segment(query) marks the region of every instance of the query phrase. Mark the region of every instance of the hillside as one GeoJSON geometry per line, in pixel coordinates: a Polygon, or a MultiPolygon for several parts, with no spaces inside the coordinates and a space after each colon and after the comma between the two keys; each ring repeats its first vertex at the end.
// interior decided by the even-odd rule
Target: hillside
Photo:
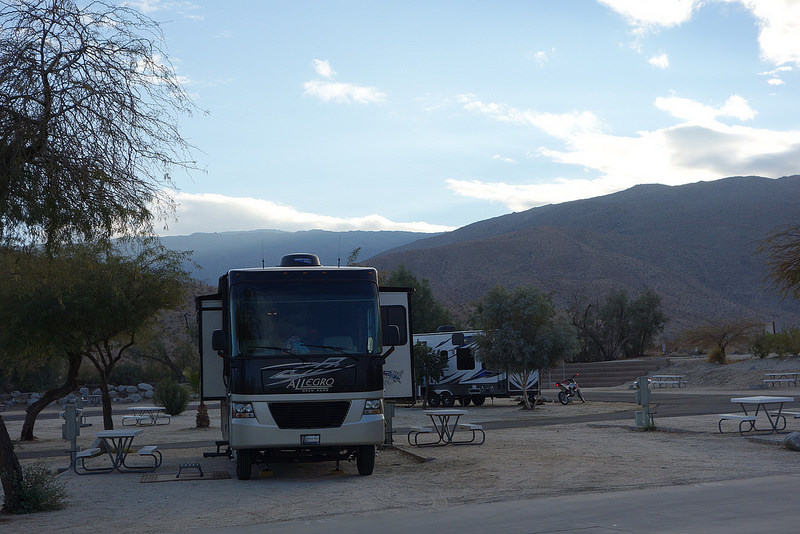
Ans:
{"type": "Polygon", "coordinates": [[[647,286],[658,292],[670,321],[669,332],[673,333],[708,319],[744,316],[781,326],[800,324],[800,303],[783,299],[764,285],[765,261],[756,251],[763,238],[780,225],[798,222],[797,208],[800,201],[800,175],[775,180],[756,177],[737,177],[680,186],[644,185],[607,196],[532,209],[478,222],[452,232],[409,243],[362,262],[389,271],[402,263],[419,277],[428,279],[436,297],[463,318],[467,318],[472,304],[494,285],[501,284],[510,287],[528,283],[553,292],[557,305],[564,307],[579,295],[590,297],[604,296],[613,288],[626,288],[633,296],[647,286]]]}
{"type": "Polygon", "coordinates": [[[359,259],[364,259],[400,245],[432,235],[412,232],[366,231],[335,232],[318,230],[295,232],[287,232],[275,230],[259,230],[253,231],[210,233],[198,233],[185,236],[167,236],[160,239],[168,249],[193,252],[191,263],[187,263],[186,267],[196,279],[215,286],[219,277],[231,268],[253,267],[266,266],[278,265],[283,255],[295,252],[310,252],[318,255],[325,265],[345,264],[352,251],[360,247],[359,259]]]}

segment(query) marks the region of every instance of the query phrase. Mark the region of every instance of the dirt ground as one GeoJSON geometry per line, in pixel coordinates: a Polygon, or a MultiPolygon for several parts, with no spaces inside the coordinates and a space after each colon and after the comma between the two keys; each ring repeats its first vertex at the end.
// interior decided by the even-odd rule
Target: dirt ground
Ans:
{"type": "MultiPolygon", "coordinates": [[[[779,440],[767,444],[740,437],[736,432],[719,434],[715,415],[658,419],[656,432],[633,431],[635,404],[616,403],[591,402],[591,390],[586,390],[587,404],[546,404],[525,412],[511,399],[488,401],[483,407],[470,407],[462,421],[475,423],[506,422],[512,427],[487,431],[486,444],[418,449],[407,445],[405,434],[395,435],[395,447],[379,451],[373,476],[359,477],[354,463],[342,462],[342,473],[333,472],[334,463],[275,465],[271,476],[236,481],[231,460],[202,456],[214,448],[186,444],[211,443],[220,437],[217,411],[211,409],[212,428],[196,429],[194,410],[173,418],[171,424],[145,428],[135,443],[161,445],[165,463],[155,472],[167,481],[145,482],[146,476],[132,473],[79,476],[68,470],[59,476],[69,494],[64,510],[21,516],[0,516],[0,531],[25,532],[57,528],[59,532],[85,532],[89,526],[116,532],[179,532],[389,509],[440,508],[462,503],[487,502],[594,491],[615,491],[665,485],[681,485],[800,471],[800,454],[784,448],[779,440]],[[622,410],[630,413],[629,419],[596,423],[547,424],[551,418],[588,413],[610,413],[622,410]],[[205,473],[217,472],[230,478],[175,477],[179,463],[200,462],[205,473]],[[513,421],[524,422],[525,426],[513,427],[513,421]]],[[[684,374],[690,379],[687,391],[700,394],[706,385],[735,394],[752,394],[770,368],[800,370],[798,360],[755,360],[742,357],[736,364],[713,367],[698,359],[675,361],[665,372],[684,374]]],[[[20,455],[37,451],[61,451],[58,455],[23,460],[24,464],[39,461],[56,468],[68,466],[67,443],[61,439],[61,419],[43,419],[36,423],[37,442],[16,444],[20,455]]],[[[429,422],[419,407],[398,406],[393,423],[396,429],[429,422]]],[[[85,449],[101,426],[101,417],[90,417],[91,427],[84,427],[78,444],[85,449]]],[[[22,422],[6,422],[12,438],[18,437],[22,422]]],[[[790,427],[800,431],[800,420],[789,422],[790,427]]],[[[797,387],[774,392],[797,393],[797,387]]],[[[119,428],[120,413],[114,420],[119,428]]]]}

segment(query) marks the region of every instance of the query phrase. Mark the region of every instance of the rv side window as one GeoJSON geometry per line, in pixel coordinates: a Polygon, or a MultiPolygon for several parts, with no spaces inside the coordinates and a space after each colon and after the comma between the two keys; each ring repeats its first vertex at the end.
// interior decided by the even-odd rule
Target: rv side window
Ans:
{"type": "Polygon", "coordinates": [[[456,350],[457,370],[471,370],[475,369],[475,360],[473,356],[472,350],[469,348],[459,348],[456,350]]]}
{"type": "Polygon", "coordinates": [[[389,325],[395,325],[398,327],[400,335],[399,347],[408,343],[407,335],[408,329],[406,319],[406,311],[405,307],[397,305],[391,305],[389,306],[380,306],[381,320],[381,326],[384,331],[389,325]]]}

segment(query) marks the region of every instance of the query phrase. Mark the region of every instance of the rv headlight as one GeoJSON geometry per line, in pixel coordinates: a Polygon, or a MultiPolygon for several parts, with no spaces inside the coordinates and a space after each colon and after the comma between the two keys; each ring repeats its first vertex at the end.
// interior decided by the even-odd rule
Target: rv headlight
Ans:
{"type": "Polygon", "coordinates": [[[254,418],[253,408],[251,403],[233,403],[233,418],[254,418]]]}
{"type": "Polygon", "coordinates": [[[365,401],[364,415],[378,414],[382,414],[382,403],[381,399],[369,399],[365,401]]]}

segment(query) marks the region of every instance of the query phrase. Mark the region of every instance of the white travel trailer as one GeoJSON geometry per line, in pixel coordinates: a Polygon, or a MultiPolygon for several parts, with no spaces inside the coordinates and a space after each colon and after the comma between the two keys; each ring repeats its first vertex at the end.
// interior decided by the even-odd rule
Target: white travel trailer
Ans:
{"type": "MultiPolygon", "coordinates": [[[[414,334],[414,342],[423,342],[434,351],[447,354],[448,364],[443,378],[428,385],[428,404],[433,407],[452,407],[457,400],[463,406],[471,404],[478,406],[482,405],[488,397],[508,397],[522,394],[522,385],[517,375],[484,368],[477,347],[476,337],[481,331],[453,331],[419,334],[414,334]]],[[[539,373],[536,371],[530,375],[527,386],[528,395],[532,398],[540,388],[539,373]]],[[[420,388],[424,385],[418,384],[420,388]]]]}

